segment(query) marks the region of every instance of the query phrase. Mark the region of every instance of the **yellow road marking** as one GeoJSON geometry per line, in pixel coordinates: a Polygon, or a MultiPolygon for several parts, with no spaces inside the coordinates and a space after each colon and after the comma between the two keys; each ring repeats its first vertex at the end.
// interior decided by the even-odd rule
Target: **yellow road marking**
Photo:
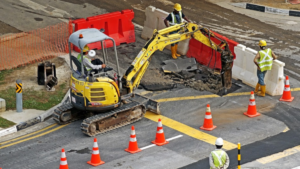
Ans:
{"type": "MultiPolygon", "coordinates": [[[[145,117],[153,121],[157,122],[159,118],[161,119],[164,126],[167,126],[173,129],[183,133],[187,135],[205,142],[210,144],[215,145],[215,140],[218,138],[216,137],[201,131],[188,126],[177,121],[176,121],[164,116],[155,114],[148,111],[147,111],[145,115],[145,117]]],[[[237,145],[226,141],[224,139],[224,144],[223,148],[227,150],[229,150],[237,148],[237,145]]]]}
{"type": "Polygon", "coordinates": [[[240,96],[249,95],[250,97],[251,92],[242,92],[240,93],[230,93],[226,95],[222,96],[225,97],[229,97],[236,96],[240,96]]]}
{"type": "Polygon", "coordinates": [[[35,134],[43,131],[48,129],[57,125],[58,124],[53,124],[47,127],[32,133],[27,134],[20,137],[18,137],[14,139],[10,140],[0,143],[0,145],[8,143],[13,141],[18,140],[22,138],[24,138],[35,134]]]}
{"type": "Polygon", "coordinates": [[[70,124],[65,124],[67,125],[63,125],[55,128],[46,132],[42,133],[38,135],[36,135],[32,137],[27,138],[13,143],[5,145],[0,147],[0,149],[4,148],[17,144],[30,140],[36,138],[40,137],[55,131],[60,129],[70,124]]]}
{"type": "Polygon", "coordinates": [[[291,91],[300,91],[300,88],[292,88],[291,91]]]}
{"type": "Polygon", "coordinates": [[[285,150],[282,152],[281,152],[265,157],[255,160],[262,164],[266,164],[279,159],[285,157],[289,156],[293,154],[298,153],[300,152],[300,146],[298,146],[285,150]]]}
{"type": "MultiPolygon", "coordinates": [[[[213,94],[212,95],[208,95],[192,96],[178,97],[172,98],[168,98],[158,99],[155,101],[160,102],[165,102],[176,101],[187,100],[191,100],[207,98],[216,98],[221,96],[213,94]]],[[[224,97],[228,97],[241,96],[249,95],[249,97],[251,92],[241,92],[239,93],[230,93],[226,95],[222,96],[224,97]]],[[[292,91],[300,91],[300,88],[294,88],[292,89],[290,90],[292,91]]]]}
{"type": "Polygon", "coordinates": [[[284,132],[286,132],[290,130],[287,126],[283,131],[284,132]]]}
{"type": "Polygon", "coordinates": [[[199,99],[206,98],[210,98],[221,97],[217,95],[212,94],[214,95],[208,95],[192,96],[180,97],[172,98],[168,98],[155,100],[158,102],[165,102],[172,101],[187,100],[199,99]]]}

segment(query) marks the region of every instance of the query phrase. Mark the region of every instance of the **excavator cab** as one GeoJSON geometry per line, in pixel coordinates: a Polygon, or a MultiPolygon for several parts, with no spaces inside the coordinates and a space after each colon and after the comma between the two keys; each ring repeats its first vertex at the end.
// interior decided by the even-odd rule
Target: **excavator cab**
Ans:
{"type": "Polygon", "coordinates": [[[119,79],[120,75],[119,68],[118,59],[115,41],[110,37],[98,30],[93,28],[85,29],[79,30],[71,34],[69,38],[69,49],[70,63],[72,72],[70,80],[70,100],[72,104],[76,109],[84,111],[91,111],[102,112],[110,110],[115,108],[120,105],[120,91],[119,79]],[[105,52],[105,44],[109,42],[112,43],[114,49],[116,65],[116,71],[105,71],[108,69],[106,68],[98,70],[98,73],[95,73],[87,69],[83,63],[84,56],[83,52],[83,48],[87,45],[93,46],[95,44],[101,44],[103,55],[103,62],[109,66],[107,52],[105,52]],[[72,51],[71,46],[73,45],[78,48],[81,52],[76,57],[72,55],[72,51]],[[81,62],[78,60],[80,58],[81,62]]]}

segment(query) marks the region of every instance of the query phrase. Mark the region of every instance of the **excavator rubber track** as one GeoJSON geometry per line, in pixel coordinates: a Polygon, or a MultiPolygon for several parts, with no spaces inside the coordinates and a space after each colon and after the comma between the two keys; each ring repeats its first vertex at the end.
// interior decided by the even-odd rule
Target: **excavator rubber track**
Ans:
{"type": "Polygon", "coordinates": [[[95,115],[91,117],[84,119],[81,125],[81,129],[83,133],[89,136],[93,136],[105,133],[112,130],[122,127],[129,124],[133,123],[142,119],[146,111],[146,110],[145,106],[141,103],[131,100],[129,100],[129,103],[124,104],[121,106],[115,109],[105,113],[95,115]],[[115,123],[116,124],[111,125],[111,123],[115,123]],[[129,117],[133,115],[133,118],[129,117]]]}
{"type": "Polygon", "coordinates": [[[76,110],[70,102],[65,102],[60,106],[55,109],[54,110],[52,117],[55,122],[61,125],[70,123],[79,119],[78,116],[78,114],[76,110]],[[68,117],[70,118],[65,121],[62,120],[64,115],[70,116],[68,117]]]}

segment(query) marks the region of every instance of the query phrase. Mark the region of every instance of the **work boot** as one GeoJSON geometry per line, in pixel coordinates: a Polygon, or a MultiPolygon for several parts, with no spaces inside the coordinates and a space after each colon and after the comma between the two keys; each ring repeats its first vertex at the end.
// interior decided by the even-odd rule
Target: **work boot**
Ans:
{"type": "Polygon", "coordinates": [[[179,44],[175,44],[175,51],[176,57],[180,57],[181,55],[177,53],[178,45],[179,44]]]}
{"type": "Polygon", "coordinates": [[[260,85],[261,89],[261,92],[257,94],[258,96],[265,97],[266,89],[266,85],[260,85]]]}
{"type": "Polygon", "coordinates": [[[175,46],[171,46],[171,50],[172,56],[173,59],[177,59],[175,46]]]}
{"type": "Polygon", "coordinates": [[[260,86],[260,84],[258,82],[254,91],[255,94],[258,93],[260,86]]]}

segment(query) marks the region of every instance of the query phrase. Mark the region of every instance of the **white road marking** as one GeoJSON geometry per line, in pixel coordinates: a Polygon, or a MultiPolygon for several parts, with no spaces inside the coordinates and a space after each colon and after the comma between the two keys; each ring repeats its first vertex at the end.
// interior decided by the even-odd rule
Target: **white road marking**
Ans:
{"type": "Polygon", "coordinates": [[[291,169],[300,169],[300,166],[296,167],[291,169]]]}
{"type": "Polygon", "coordinates": [[[41,5],[30,0],[19,0],[23,3],[26,4],[26,5],[34,10],[40,10],[48,14],[49,15],[54,16],[59,18],[56,18],[64,22],[68,22],[68,19],[63,19],[64,17],[64,15],[66,15],[70,17],[72,17],[72,15],[71,15],[67,12],[63,10],[59,9],[49,5],[45,6],[41,5]],[[51,9],[55,9],[52,11],[45,10],[47,9],[47,6],[53,8],[51,9]]]}
{"type": "MultiPolygon", "coordinates": [[[[168,139],[166,139],[166,141],[170,141],[181,137],[184,135],[179,135],[168,139]]],[[[155,144],[153,144],[140,148],[142,150],[146,150],[144,149],[150,148],[156,146],[155,144]]]]}

